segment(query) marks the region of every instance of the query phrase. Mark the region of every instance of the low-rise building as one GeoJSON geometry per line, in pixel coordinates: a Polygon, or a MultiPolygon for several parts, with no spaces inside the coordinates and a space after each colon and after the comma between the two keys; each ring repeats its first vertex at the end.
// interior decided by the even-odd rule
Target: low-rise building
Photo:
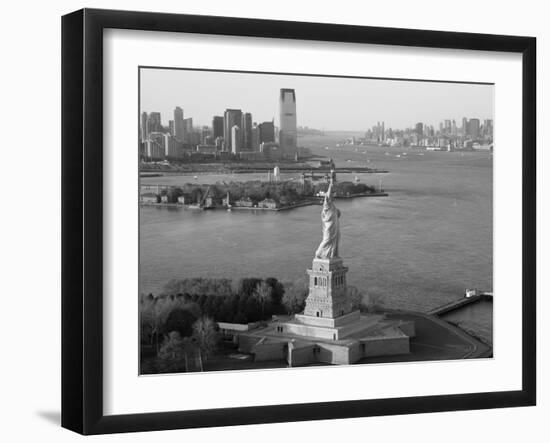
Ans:
{"type": "Polygon", "coordinates": [[[180,204],[185,204],[186,202],[185,196],[182,195],[177,198],[177,202],[180,204]]]}
{"type": "Polygon", "coordinates": [[[258,207],[261,208],[274,209],[278,208],[279,204],[274,200],[270,198],[266,198],[258,203],[258,207]]]}
{"type": "Polygon", "coordinates": [[[147,203],[157,203],[159,202],[159,198],[157,194],[153,193],[143,193],[145,194],[141,194],[141,201],[147,203]]]}
{"type": "Polygon", "coordinates": [[[249,197],[245,197],[240,199],[235,202],[235,205],[239,207],[253,207],[253,202],[249,197]]]}

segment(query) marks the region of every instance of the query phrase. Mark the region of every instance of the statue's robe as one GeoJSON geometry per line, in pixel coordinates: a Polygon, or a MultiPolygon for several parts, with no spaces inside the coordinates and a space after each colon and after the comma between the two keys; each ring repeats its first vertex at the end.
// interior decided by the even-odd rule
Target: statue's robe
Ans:
{"type": "Polygon", "coordinates": [[[323,237],[321,242],[315,254],[315,258],[325,259],[334,257],[338,257],[338,248],[340,237],[339,223],[340,211],[335,206],[331,198],[325,198],[321,214],[323,237]]]}

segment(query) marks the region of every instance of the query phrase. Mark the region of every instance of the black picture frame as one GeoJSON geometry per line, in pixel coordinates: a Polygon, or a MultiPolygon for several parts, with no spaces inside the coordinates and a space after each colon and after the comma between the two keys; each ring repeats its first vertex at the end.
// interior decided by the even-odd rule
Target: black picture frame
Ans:
{"type": "Polygon", "coordinates": [[[83,9],[64,16],[62,22],[62,426],[83,434],[94,434],[328,419],[536,405],[536,38],[372,27],[173,14],[83,9]],[[103,30],[108,28],[307,40],[508,52],[521,54],[523,71],[522,124],[523,135],[522,144],[523,245],[522,272],[522,390],[512,391],[298,404],[294,404],[106,416],[103,411],[103,344],[102,340],[103,310],[102,286],[103,282],[103,203],[102,199],[103,155],[102,141],[103,133],[103,30]]]}

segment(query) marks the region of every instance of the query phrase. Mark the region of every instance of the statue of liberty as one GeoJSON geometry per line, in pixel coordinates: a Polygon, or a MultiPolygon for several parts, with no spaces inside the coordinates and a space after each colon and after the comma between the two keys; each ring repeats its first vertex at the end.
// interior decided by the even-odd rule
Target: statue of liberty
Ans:
{"type": "Polygon", "coordinates": [[[315,254],[315,258],[322,259],[329,259],[334,257],[338,257],[338,249],[340,237],[339,222],[340,212],[335,206],[333,200],[333,187],[335,179],[335,173],[333,169],[331,171],[330,183],[324,199],[323,207],[321,213],[323,238],[315,254]]]}

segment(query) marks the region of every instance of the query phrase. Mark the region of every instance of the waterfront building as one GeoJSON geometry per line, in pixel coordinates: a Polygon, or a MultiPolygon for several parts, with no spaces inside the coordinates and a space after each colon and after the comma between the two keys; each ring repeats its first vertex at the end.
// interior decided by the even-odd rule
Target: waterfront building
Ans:
{"type": "Polygon", "coordinates": [[[214,143],[217,151],[222,151],[224,146],[224,138],[220,136],[219,136],[215,139],[214,143]]]}
{"type": "Polygon", "coordinates": [[[214,146],[215,144],[215,140],[213,136],[211,135],[205,135],[203,139],[203,144],[208,145],[214,146]]]}
{"type": "Polygon", "coordinates": [[[165,157],[177,158],[181,157],[180,148],[181,144],[176,140],[174,136],[168,133],[164,133],[164,143],[165,157]]]}
{"type": "Polygon", "coordinates": [[[465,117],[463,117],[462,120],[462,135],[463,137],[467,137],[469,135],[468,132],[468,119],[465,117]]]}
{"type": "Polygon", "coordinates": [[[185,136],[184,113],[182,107],[176,107],[174,110],[174,131],[173,135],[181,142],[185,142],[185,136]]]}
{"type": "Polygon", "coordinates": [[[417,134],[419,139],[421,139],[423,137],[424,131],[424,124],[421,122],[417,122],[415,126],[416,135],[417,134]]]}
{"type": "Polygon", "coordinates": [[[278,208],[279,204],[274,200],[270,198],[266,198],[258,203],[258,208],[274,209],[278,208]]]}
{"type": "Polygon", "coordinates": [[[385,122],[382,121],[381,126],[381,131],[380,136],[381,134],[381,140],[379,141],[384,142],[386,140],[385,133],[385,122]]]}
{"type": "Polygon", "coordinates": [[[175,135],[175,124],[174,120],[169,120],[169,124],[168,128],[170,136],[171,135],[175,135]]]}
{"type": "Polygon", "coordinates": [[[160,202],[159,196],[157,194],[153,193],[143,193],[145,194],[140,194],[140,200],[145,203],[156,203],[160,202]]]}
{"type": "Polygon", "coordinates": [[[235,202],[235,206],[242,207],[253,207],[253,201],[249,198],[251,197],[242,197],[242,198],[238,200],[235,202]]]}
{"type": "Polygon", "coordinates": [[[457,136],[457,129],[456,122],[453,118],[451,125],[451,135],[453,136],[457,136]]]}
{"type": "Polygon", "coordinates": [[[447,119],[444,122],[444,132],[446,135],[450,135],[452,130],[451,120],[447,119]]]}
{"type": "Polygon", "coordinates": [[[280,97],[279,104],[280,118],[279,122],[280,126],[279,135],[279,145],[280,145],[283,157],[294,158],[297,148],[297,127],[296,104],[296,95],[294,89],[286,89],[284,88],[280,90],[280,97]]]}
{"type": "Polygon", "coordinates": [[[182,133],[183,140],[181,140],[185,143],[192,143],[194,142],[192,132],[193,134],[193,119],[191,118],[184,118],[183,121],[183,135],[182,133]]]}
{"type": "Polygon", "coordinates": [[[162,132],[161,118],[161,114],[158,112],[151,112],[147,117],[147,135],[149,136],[151,133],[156,132],[162,132]]]}
{"type": "Polygon", "coordinates": [[[165,134],[161,132],[151,132],[146,142],[146,155],[151,159],[164,159],[166,154],[165,139],[165,134]]]}
{"type": "Polygon", "coordinates": [[[491,138],[493,137],[493,120],[491,119],[485,119],[483,125],[483,134],[482,134],[484,137],[491,138]]]}
{"type": "Polygon", "coordinates": [[[212,134],[214,138],[215,139],[219,137],[223,138],[224,134],[224,117],[222,116],[215,116],[213,117],[212,126],[212,134]]]}
{"type": "Polygon", "coordinates": [[[241,128],[237,125],[234,125],[231,130],[231,153],[236,154],[242,151],[242,132],[241,128]]]}
{"type": "Polygon", "coordinates": [[[252,150],[252,117],[251,113],[244,113],[242,116],[242,122],[241,126],[242,134],[242,146],[243,150],[252,150]]]}
{"type": "Polygon", "coordinates": [[[225,150],[233,152],[232,145],[232,128],[237,125],[239,128],[242,123],[242,111],[239,109],[227,109],[224,113],[224,131],[223,135],[225,143],[225,150]]]}
{"type": "Polygon", "coordinates": [[[471,138],[475,140],[476,139],[480,137],[480,120],[476,118],[473,118],[469,120],[469,134],[471,138]]]}
{"type": "Polygon", "coordinates": [[[255,122],[254,124],[251,131],[251,147],[253,151],[259,151],[260,141],[260,132],[259,127],[255,122]]]}
{"type": "Polygon", "coordinates": [[[140,136],[140,142],[145,143],[148,137],[147,124],[147,122],[148,116],[146,112],[142,112],[141,115],[140,136]]]}
{"type": "Polygon", "coordinates": [[[275,129],[273,120],[272,122],[267,121],[258,125],[259,133],[259,140],[260,144],[265,143],[275,143],[275,129]]]}
{"type": "Polygon", "coordinates": [[[177,200],[179,204],[185,204],[186,200],[184,195],[180,195],[182,196],[178,196],[177,200]]]}

